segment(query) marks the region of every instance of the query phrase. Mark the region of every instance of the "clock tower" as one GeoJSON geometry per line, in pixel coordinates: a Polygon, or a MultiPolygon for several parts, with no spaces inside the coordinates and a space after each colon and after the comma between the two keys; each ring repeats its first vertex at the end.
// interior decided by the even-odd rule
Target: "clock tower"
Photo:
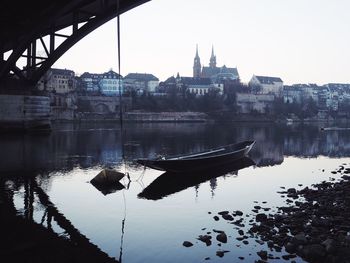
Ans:
{"type": "Polygon", "coordinates": [[[193,77],[196,78],[200,78],[201,76],[201,67],[200,58],[198,54],[198,45],[197,43],[196,50],[196,54],[194,59],[193,72],[193,77]]]}
{"type": "Polygon", "coordinates": [[[212,45],[212,50],[209,66],[212,68],[216,68],[216,56],[214,54],[214,48],[212,45]]]}

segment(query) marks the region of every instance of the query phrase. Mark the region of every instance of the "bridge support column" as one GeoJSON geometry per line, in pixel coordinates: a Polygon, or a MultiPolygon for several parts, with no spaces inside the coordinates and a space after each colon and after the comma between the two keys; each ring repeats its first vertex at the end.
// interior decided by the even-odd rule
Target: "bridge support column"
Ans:
{"type": "Polygon", "coordinates": [[[37,129],[51,129],[50,112],[50,101],[49,97],[42,96],[20,95],[4,95],[0,94],[0,131],[12,130],[16,130],[23,131],[37,129]]]}

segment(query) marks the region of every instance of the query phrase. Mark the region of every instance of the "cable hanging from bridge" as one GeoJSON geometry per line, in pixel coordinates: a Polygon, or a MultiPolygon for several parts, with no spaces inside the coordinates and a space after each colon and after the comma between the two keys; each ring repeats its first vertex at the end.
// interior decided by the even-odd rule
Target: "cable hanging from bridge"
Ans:
{"type": "MultiPolygon", "coordinates": [[[[124,149],[124,141],[123,114],[122,94],[121,73],[121,53],[120,32],[120,0],[116,0],[117,2],[117,46],[118,68],[118,78],[119,100],[119,114],[120,122],[121,136],[122,158],[122,166],[125,166],[124,167],[125,174],[128,178],[130,184],[130,177],[127,171],[126,172],[126,167],[124,149]]],[[[121,238],[120,245],[119,258],[119,262],[122,262],[123,248],[123,243],[125,230],[126,212],[126,200],[124,191],[123,189],[124,211],[124,217],[122,221],[121,238]]]]}
{"type": "Polygon", "coordinates": [[[117,2],[117,50],[117,54],[118,74],[118,80],[119,100],[119,116],[120,120],[121,136],[122,158],[124,162],[124,139],[123,118],[123,110],[122,91],[121,68],[121,55],[120,26],[120,0],[116,0],[117,2]]]}

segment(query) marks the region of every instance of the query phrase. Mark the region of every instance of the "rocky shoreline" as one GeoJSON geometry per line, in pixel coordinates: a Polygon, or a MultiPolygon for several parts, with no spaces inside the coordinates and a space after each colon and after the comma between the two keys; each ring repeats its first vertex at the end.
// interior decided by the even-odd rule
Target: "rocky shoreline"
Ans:
{"type": "MultiPolygon", "coordinates": [[[[244,214],[240,211],[222,211],[212,217],[216,221],[222,219],[236,226],[238,230],[237,240],[247,245],[252,238],[255,242],[268,248],[255,252],[259,258],[255,262],[261,263],[279,260],[294,262],[298,257],[307,262],[318,263],[345,263],[350,262],[350,175],[350,168],[341,165],[338,169],[330,173],[340,175],[341,179],[337,180],[331,177],[329,181],[325,181],[299,190],[292,188],[286,189],[282,186],[279,194],[285,199],[287,206],[279,207],[273,212],[265,203],[255,204],[252,210],[253,214],[244,214]]],[[[204,235],[200,235],[197,239],[210,246],[215,236],[219,246],[228,242],[227,238],[230,234],[220,230],[213,230],[204,235]]],[[[223,257],[229,250],[218,250],[216,256],[223,257]]],[[[184,241],[183,246],[189,247],[193,245],[190,241],[184,241]]],[[[245,257],[237,257],[241,260],[245,260],[245,257]]]]}

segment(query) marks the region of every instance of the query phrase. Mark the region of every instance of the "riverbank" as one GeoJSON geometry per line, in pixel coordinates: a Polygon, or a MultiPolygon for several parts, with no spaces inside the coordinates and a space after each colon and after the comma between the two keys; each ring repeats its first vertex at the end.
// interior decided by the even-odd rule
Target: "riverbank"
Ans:
{"type": "MultiPolygon", "coordinates": [[[[226,111],[212,112],[155,112],[133,111],[123,112],[123,122],[172,122],[176,123],[185,122],[227,122],[225,123],[234,122],[265,122],[269,123],[273,122],[290,124],[311,123],[327,123],[331,124],[336,123],[348,124],[349,122],[348,118],[330,119],[324,118],[302,119],[290,119],[279,116],[262,114],[238,114],[226,111]]],[[[52,114],[52,122],[89,122],[93,121],[102,122],[119,122],[120,120],[119,113],[104,113],[82,112],[72,114],[52,114]]]]}
{"type": "MultiPolygon", "coordinates": [[[[240,211],[222,211],[212,217],[215,221],[224,220],[238,228],[239,236],[235,239],[246,245],[253,239],[258,244],[266,248],[256,252],[259,259],[254,262],[262,263],[277,260],[286,260],[294,263],[297,258],[301,258],[307,262],[316,263],[350,263],[350,176],[350,166],[343,165],[331,172],[329,180],[298,190],[292,188],[286,189],[283,185],[278,193],[286,200],[287,206],[278,207],[276,212],[265,202],[256,201],[252,209],[253,214],[245,214],[240,211]],[[342,179],[335,179],[332,175],[340,175],[342,179]]],[[[210,246],[215,238],[219,245],[229,242],[230,233],[215,229],[205,235],[199,235],[197,239],[210,246]]],[[[219,250],[216,255],[222,257],[230,250],[219,250]]],[[[184,240],[183,246],[192,247],[192,243],[184,240]]],[[[239,257],[242,261],[245,257],[239,257]]]]}
{"type": "MultiPolygon", "coordinates": [[[[284,258],[293,258],[297,255],[309,262],[322,262],[333,263],[350,262],[350,226],[349,222],[350,214],[350,177],[345,174],[350,174],[350,168],[346,168],[343,166],[331,173],[343,173],[342,180],[335,182],[333,178],[328,182],[324,181],[318,184],[298,190],[291,188],[280,192],[282,198],[286,198],[287,206],[278,208],[278,213],[274,215],[256,212],[256,222],[252,226],[248,232],[259,237],[262,241],[266,241],[272,250],[279,250],[283,248],[287,253],[284,258]]],[[[263,261],[268,258],[267,251],[263,251],[260,255],[263,261]]]]}

